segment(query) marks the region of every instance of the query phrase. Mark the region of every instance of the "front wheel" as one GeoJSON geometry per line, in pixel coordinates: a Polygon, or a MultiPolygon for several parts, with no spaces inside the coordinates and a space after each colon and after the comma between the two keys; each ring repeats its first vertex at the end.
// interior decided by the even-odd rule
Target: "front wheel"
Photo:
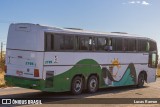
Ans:
{"type": "Polygon", "coordinates": [[[83,81],[81,77],[80,76],[76,76],[72,81],[72,85],[71,88],[72,94],[77,95],[82,93],[83,87],[83,81]]]}
{"type": "Polygon", "coordinates": [[[98,89],[98,80],[96,76],[91,76],[88,81],[87,87],[88,91],[88,92],[93,93],[97,91],[98,89]]]}
{"type": "Polygon", "coordinates": [[[143,87],[145,79],[144,77],[145,77],[144,73],[140,73],[138,77],[138,82],[137,87],[139,88],[143,87]]]}

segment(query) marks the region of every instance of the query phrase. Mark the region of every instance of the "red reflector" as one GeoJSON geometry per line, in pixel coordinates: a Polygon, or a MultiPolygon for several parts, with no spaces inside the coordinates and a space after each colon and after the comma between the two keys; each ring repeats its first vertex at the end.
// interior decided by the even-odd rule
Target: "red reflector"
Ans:
{"type": "Polygon", "coordinates": [[[5,73],[7,73],[7,66],[5,64],[4,69],[5,73]]]}
{"type": "Polygon", "coordinates": [[[34,77],[39,77],[39,69],[34,69],[34,77]]]}

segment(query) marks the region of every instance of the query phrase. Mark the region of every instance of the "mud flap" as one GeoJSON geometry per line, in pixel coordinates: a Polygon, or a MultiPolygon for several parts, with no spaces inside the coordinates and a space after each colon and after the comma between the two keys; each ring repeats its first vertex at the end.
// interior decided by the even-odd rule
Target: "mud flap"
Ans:
{"type": "Polygon", "coordinates": [[[46,74],[46,78],[45,87],[48,88],[52,88],[53,86],[54,73],[54,71],[47,71],[46,74]]]}

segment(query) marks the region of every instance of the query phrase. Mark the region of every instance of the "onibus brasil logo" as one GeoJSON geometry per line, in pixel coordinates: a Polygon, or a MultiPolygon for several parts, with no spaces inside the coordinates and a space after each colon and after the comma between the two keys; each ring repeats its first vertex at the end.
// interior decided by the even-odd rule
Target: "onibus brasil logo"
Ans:
{"type": "Polygon", "coordinates": [[[0,104],[9,104],[7,105],[14,104],[12,105],[17,104],[21,104],[19,105],[24,104],[22,105],[27,104],[42,104],[41,100],[33,100],[19,99],[2,99],[2,103],[0,104]]]}

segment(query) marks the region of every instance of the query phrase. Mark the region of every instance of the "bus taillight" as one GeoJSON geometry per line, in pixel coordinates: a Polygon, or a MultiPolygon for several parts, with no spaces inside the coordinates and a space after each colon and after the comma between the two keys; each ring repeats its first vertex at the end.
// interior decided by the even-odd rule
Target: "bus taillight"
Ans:
{"type": "Polygon", "coordinates": [[[34,69],[34,77],[39,77],[39,69],[34,69]]]}
{"type": "Polygon", "coordinates": [[[4,68],[5,73],[7,73],[7,65],[5,65],[4,68]]]}

